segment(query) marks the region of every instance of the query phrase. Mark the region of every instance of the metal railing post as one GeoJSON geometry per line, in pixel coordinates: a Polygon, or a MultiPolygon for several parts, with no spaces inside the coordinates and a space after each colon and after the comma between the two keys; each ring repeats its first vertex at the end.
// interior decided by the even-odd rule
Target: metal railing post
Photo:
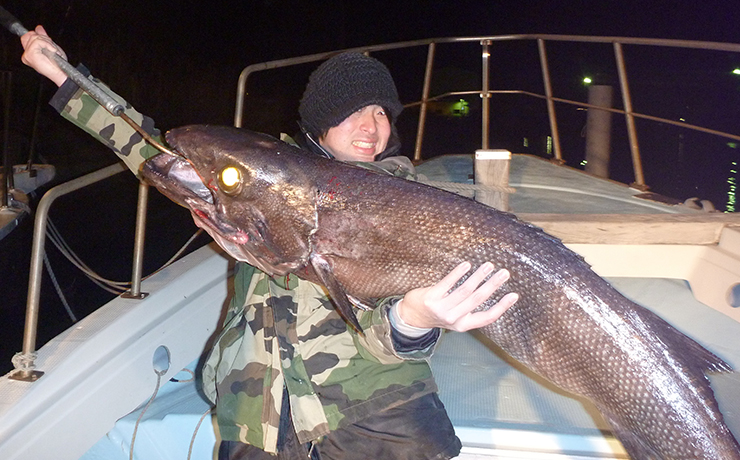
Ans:
{"type": "Polygon", "coordinates": [[[125,298],[142,299],[146,297],[148,293],[141,293],[141,283],[143,263],[146,224],[147,206],[149,186],[144,181],[140,181],[139,186],[137,209],[135,237],[133,259],[131,289],[121,295],[125,298]]]}
{"type": "Polygon", "coordinates": [[[36,343],[41,284],[47,221],[50,206],[57,198],[129,169],[123,164],[119,162],[52,188],[42,197],[36,211],[30,267],[25,326],[22,352],[12,360],[17,369],[8,376],[12,379],[26,381],[35,381],[44,373],[35,369],[36,343]]]}
{"type": "Polygon", "coordinates": [[[553,150],[556,160],[563,163],[562,153],[560,143],[559,134],[553,96],[548,63],[546,54],[545,43],[543,39],[537,39],[540,60],[546,99],[548,113],[553,143],[553,150]]]}
{"type": "Polygon", "coordinates": [[[481,149],[489,149],[490,111],[489,77],[490,57],[490,40],[481,40],[482,50],[482,87],[481,91],[482,105],[482,132],[481,149]]]}
{"type": "Polygon", "coordinates": [[[423,85],[419,119],[414,154],[414,160],[421,160],[421,153],[427,110],[427,104],[429,95],[435,51],[435,43],[433,42],[429,44],[428,49],[425,73],[423,85]]]}
{"type": "Polygon", "coordinates": [[[637,137],[630,92],[626,72],[626,68],[621,43],[615,41],[613,45],[617,66],[624,108],[634,172],[635,179],[634,187],[646,190],[646,188],[642,167],[638,141],[637,137]]]}

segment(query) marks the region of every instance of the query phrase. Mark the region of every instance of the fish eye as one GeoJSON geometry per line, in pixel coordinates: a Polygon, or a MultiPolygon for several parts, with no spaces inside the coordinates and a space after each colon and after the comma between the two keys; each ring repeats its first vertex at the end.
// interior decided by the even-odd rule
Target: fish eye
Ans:
{"type": "Polygon", "coordinates": [[[235,195],[241,190],[242,180],[242,175],[240,170],[233,166],[227,166],[219,173],[219,184],[222,191],[228,195],[235,195]]]}

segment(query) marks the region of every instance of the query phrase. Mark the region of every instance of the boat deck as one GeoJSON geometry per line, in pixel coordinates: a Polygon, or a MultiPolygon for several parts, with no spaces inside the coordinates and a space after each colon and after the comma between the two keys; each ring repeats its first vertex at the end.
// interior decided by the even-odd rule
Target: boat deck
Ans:
{"type": "MultiPolygon", "coordinates": [[[[31,214],[28,195],[54,178],[56,172],[54,166],[43,164],[35,164],[30,171],[26,165],[16,165],[13,167],[14,173],[14,188],[10,192],[9,206],[3,207],[1,204],[5,203],[4,188],[0,187],[0,240],[8,234],[19,225],[22,220],[31,214]]],[[[0,181],[5,181],[4,173],[0,173],[0,181]]]]}
{"type": "MultiPolygon", "coordinates": [[[[12,197],[11,205],[5,207],[0,205],[0,240],[3,238],[19,225],[21,221],[29,215],[27,208],[28,206],[28,197],[23,193],[19,191],[15,191],[11,193],[12,197]]],[[[0,200],[4,200],[4,196],[2,191],[0,191],[0,200]]]]}
{"type": "MultiPolygon", "coordinates": [[[[440,388],[440,395],[464,445],[462,459],[580,459],[627,458],[620,444],[610,435],[608,426],[590,403],[572,398],[519,365],[476,334],[447,332],[443,337],[431,363],[440,388]]],[[[509,197],[511,210],[518,213],[617,214],[704,214],[684,206],[669,205],[639,198],[641,192],[620,184],[599,179],[573,169],[560,167],[535,157],[513,156],[510,183],[517,191],[509,197]]],[[[209,406],[198,393],[194,382],[171,382],[164,386],[142,420],[136,437],[135,458],[185,458],[192,443],[192,458],[207,458],[214,453],[216,438],[209,416],[198,429],[198,423],[209,406]]],[[[627,296],[657,313],[736,367],[740,367],[740,352],[734,338],[740,334],[740,325],[719,311],[695,300],[687,281],[675,279],[634,278],[609,278],[613,285],[627,296]]],[[[137,410],[127,416],[83,458],[88,459],[126,459],[131,437],[141,410],[137,410]]],[[[467,179],[472,173],[472,155],[440,157],[420,166],[418,171],[430,181],[473,182],[467,179]]],[[[740,377],[736,374],[712,376],[714,388],[731,430],[740,435],[740,377]]],[[[188,381],[190,374],[182,371],[176,378],[188,381]]],[[[196,371],[197,363],[193,361],[188,368],[196,371]]]]}

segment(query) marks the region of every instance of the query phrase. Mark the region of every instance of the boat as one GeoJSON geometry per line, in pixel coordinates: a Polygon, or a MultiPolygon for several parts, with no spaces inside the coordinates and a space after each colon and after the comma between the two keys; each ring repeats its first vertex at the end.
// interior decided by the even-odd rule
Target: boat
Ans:
{"type": "MultiPolygon", "coordinates": [[[[19,225],[21,221],[31,214],[29,195],[33,197],[35,191],[54,179],[56,170],[54,166],[49,164],[35,164],[29,159],[28,163],[13,165],[11,161],[20,151],[21,140],[17,135],[13,136],[10,129],[12,81],[13,72],[8,70],[0,70],[0,94],[2,98],[3,110],[4,115],[1,135],[3,164],[0,174],[0,241],[19,225]]],[[[34,148],[34,139],[30,139],[30,157],[33,158],[34,148]]]]}
{"type": "MultiPolygon", "coordinates": [[[[643,173],[639,140],[645,126],[675,127],[735,143],[740,135],[632,109],[641,106],[631,97],[625,54],[642,51],[740,54],[739,44],[614,37],[535,35],[508,35],[433,39],[356,48],[385,60],[394,53],[415,53],[424,68],[418,72],[421,99],[407,104],[408,112],[419,114],[414,157],[422,181],[499,206],[559,237],[627,297],[652,310],[735,367],[740,369],[740,307],[740,215],[717,211],[701,200],[674,200],[649,190],[643,173]],[[562,145],[569,145],[558,117],[565,107],[615,115],[624,119],[626,156],[635,175],[629,181],[619,181],[565,162],[562,145]],[[622,100],[621,108],[560,97],[552,83],[553,58],[547,52],[566,44],[603,56],[604,47],[612,47],[615,63],[612,76],[622,100]],[[541,104],[547,131],[544,154],[519,153],[527,148],[527,141],[504,150],[491,141],[492,99],[502,97],[527,98],[541,104]],[[481,138],[475,151],[450,152],[423,161],[425,127],[432,121],[426,105],[450,100],[456,103],[472,95],[480,101],[470,103],[464,114],[469,121],[480,113],[481,138]],[[528,70],[541,77],[542,93],[520,88],[492,88],[491,56],[509,47],[532,53],[539,64],[528,70]],[[481,73],[481,86],[431,93],[436,54],[444,52],[473,56],[481,73]]],[[[142,281],[135,266],[131,292],[109,302],[36,350],[34,324],[39,314],[34,285],[30,287],[24,350],[15,357],[16,369],[0,379],[0,457],[7,459],[215,459],[219,439],[211,407],[198,390],[198,368],[222,321],[233,261],[212,243],[201,248],[142,281]]],[[[570,396],[527,371],[474,333],[445,333],[431,362],[444,402],[464,447],[460,459],[627,459],[627,454],[591,404],[570,396]]],[[[335,51],[246,66],[238,81],[234,125],[244,126],[247,81],[257,72],[278,72],[295,65],[314,64],[339,52],[335,51]]],[[[737,372],[710,377],[723,414],[736,437],[740,437],[740,389],[737,372]]],[[[62,187],[73,190],[126,169],[122,165],[114,165],[62,187]]],[[[39,282],[34,273],[43,254],[43,216],[36,215],[36,232],[42,241],[34,247],[31,283],[39,282]]],[[[65,191],[54,188],[49,201],[65,191]]]]}

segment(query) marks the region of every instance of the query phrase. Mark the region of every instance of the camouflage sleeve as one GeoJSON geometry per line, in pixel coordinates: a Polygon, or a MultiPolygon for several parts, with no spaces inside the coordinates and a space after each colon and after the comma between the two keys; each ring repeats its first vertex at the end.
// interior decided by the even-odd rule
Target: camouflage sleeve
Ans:
{"type": "Polygon", "coordinates": [[[402,360],[426,360],[432,355],[440,336],[440,330],[436,329],[418,340],[412,340],[406,344],[399,342],[390,322],[389,315],[390,306],[400,297],[390,297],[379,302],[376,308],[370,311],[357,311],[357,317],[364,331],[364,336],[356,335],[362,346],[381,362],[385,364],[396,363],[402,360]]]}
{"type": "MultiPolygon", "coordinates": [[[[121,118],[113,115],[70,80],[66,80],[49,103],[65,118],[82,129],[112,150],[120,157],[134,174],[138,175],[140,166],[145,160],[160,152],[149,144],[138,133],[121,118]]],[[[79,70],[124,106],[126,114],[156,140],[161,141],[161,136],[152,119],[141,114],[132,107],[124,100],[95,78],[91,76],[85,67],[80,65],[79,70]]]]}
{"type": "Polygon", "coordinates": [[[414,166],[408,158],[404,156],[391,156],[379,161],[369,162],[348,162],[358,166],[378,172],[388,173],[394,176],[404,178],[410,180],[418,180],[414,166]]]}

